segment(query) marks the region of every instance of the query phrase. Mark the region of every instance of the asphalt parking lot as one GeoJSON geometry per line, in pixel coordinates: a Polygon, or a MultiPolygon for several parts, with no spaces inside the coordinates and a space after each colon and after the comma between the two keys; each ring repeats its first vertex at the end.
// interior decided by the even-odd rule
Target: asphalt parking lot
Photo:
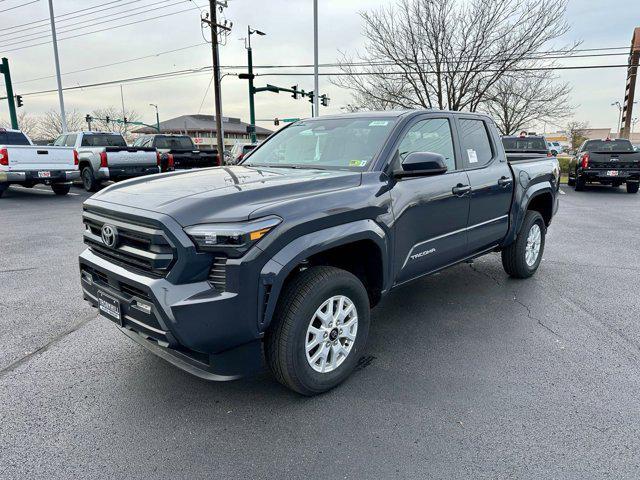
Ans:
{"type": "Polygon", "coordinates": [[[535,478],[637,478],[640,474],[640,292],[640,197],[618,189],[592,187],[580,194],[564,186],[560,211],[549,231],[544,259],[536,276],[523,282],[508,279],[496,254],[415,282],[392,293],[373,313],[368,351],[357,372],[341,387],[316,398],[303,398],[280,386],[267,373],[231,383],[210,383],[188,375],[135,345],[81,300],[76,255],[82,251],[81,203],[88,195],[76,187],[68,197],[56,197],[46,189],[10,188],[0,204],[0,478],[535,478]]]}

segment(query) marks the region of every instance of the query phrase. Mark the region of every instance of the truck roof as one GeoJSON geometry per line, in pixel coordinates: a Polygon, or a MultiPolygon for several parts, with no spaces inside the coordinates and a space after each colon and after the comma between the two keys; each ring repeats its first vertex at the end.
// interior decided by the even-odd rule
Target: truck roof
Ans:
{"type": "Polygon", "coordinates": [[[455,111],[435,109],[406,109],[402,110],[389,110],[367,111],[329,115],[324,115],[321,117],[309,118],[303,120],[312,120],[348,118],[378,118],[382,117],[395,118],[430,113],[438,114],[442,113],[460,115],[467,115],[491,119],[488,115],[482,113],[474,112],[455,111]]]}

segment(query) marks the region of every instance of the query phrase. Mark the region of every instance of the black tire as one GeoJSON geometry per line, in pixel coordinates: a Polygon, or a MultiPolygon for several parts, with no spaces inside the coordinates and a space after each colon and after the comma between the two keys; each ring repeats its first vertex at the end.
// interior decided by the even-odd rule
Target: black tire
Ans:
{"type": "MultiPolygon", "coordinates": [[[[310,268],[299,273],[286,285],[278,302],[274,318],[265,338],[265,357],[270,370],[279,382],[302,395],[310,396],[322,393],[333,388],[345,380],[352,372],[364,350],[367,339],[370,321],[370,308],[368,296],[364,286],[358,278],[349,272],[334,267],[321,266],[310,268]],[[332,371],[323,374],[313,369],[306,356],[307,330],[317,310],[327,300],[336,295],[343,295],[352,301],[357,313],[357,331],[351,349],[342,362],[332,371]]],[[[324,348],[325,342],[321,340],[318,348],[324,348]]]]}
{"type": "Polygon", "coordinates": [[[539,266],[544,252],[546,229],[544,221],[539,212],[535,211],[528,211],[526,215],[521,229],[514,243],[502,250],[502,262],[504,270],[512,277],[521,279],[530,277],[535,273],[539,266]],[[538,226],[540,230],[540,247],[537,257],[532,265],[529,265],[526,260],[527,243],[529,234],[534,225],[538,226]]]}
{"type": "Polygon", "coordinates": [[[575,186],[575,178],[573,178],[570,176],[568,176],[567,183],[567,185],[571,187],[575,186]]]}
{"type": "Polygon", "coordinates": [[[71,186],[70,184],[52,184],[51,187],[52,190],[56,195],[63,196],[68,194],[70,190],[71,186]]]}
{"type": "Polygon", "coordinates": [[[582,177],[579,175],[577,175],[575,181],[575,191],[584,191],[585,189],[586,184],[586,180],[582,177]]]}
{"type": "Polygon", "coordinates": [[[628,182],[627,181],[626,186],[627,193],[633,194],[637,193],[639,189],[640,183],[636,182],[628,182]]]}
{"type": "Polygon", "coordinates": [[[87,166],[82,169],[81,174],[82,183],[85,190],[89,192],[96,192],[99,187],[99,182],[95,178],[93,170],[90,166],[87,166]]]}
{"type": "Polygon", "coordinates": [[[9,185],[8,183],[0,183],[0,198],[3,196],[4,192],[8,189],[9,185]]]}

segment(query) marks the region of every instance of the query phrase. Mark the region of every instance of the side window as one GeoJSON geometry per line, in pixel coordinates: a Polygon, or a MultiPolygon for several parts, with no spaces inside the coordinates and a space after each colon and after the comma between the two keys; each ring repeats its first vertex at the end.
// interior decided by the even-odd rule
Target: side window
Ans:
{"type": "Polygon", "coordinates": [[[61,135],[54,141],[53,145],[56,146],[64,146],[67,135],[61,135]]]}
{"type": "Polygon", "coordinates": [[[68,147],[75,147],[76,140],[77,136],[76,134],[71,134],[66,137],[64,144],[64,145],[68,147]]]}
{"type": "Polygon", "coordinates": [[[474,168],[481,167],[489,163],[493,157],[493,153],[486,126],[484,121],[473,119],[460,119],[460,137],[462,153],[465,163],[468,168],[474,168]]]}
{"type": "Polygon", "coordinates": [[[409,154],[415,152],[430,152],[443,155],[449,171],[456,170],[453,142],[449,119],[434,118],[420,121],[413,125],[405,135],[400,144],[398,151],[402,160],[409,154]]]}

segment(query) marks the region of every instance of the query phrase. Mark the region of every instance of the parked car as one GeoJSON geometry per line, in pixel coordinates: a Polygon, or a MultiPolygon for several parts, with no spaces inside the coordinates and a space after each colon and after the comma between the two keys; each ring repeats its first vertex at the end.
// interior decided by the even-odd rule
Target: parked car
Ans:
{"type": "Polygon", "coordinates": [[[613,139],[608,138],[603,140],[588,140],[583,143],[571,160],[569,167],[568,185],[574,186],[576,191],[582,191],[588,183],[596,183],[618,187],[624,183],[628,193],[637,193],[640,179],[640,152],[635,151],[630,141],[625,139],[613,139]]]}
{"type": "Polygon", "coordinates": [[[518,136],[503,136],[502,139],[503,146],[509,161],[540,159],[552,156],[552,154],[548,149],[546,140],[543,136],[527,135],[522,135],[518,136]]]}
{"type": "Polygon", "coordinates": [[[26,134],[18,130],[0,128],[0,198],[11,184],[17,184],[27,187],[32,187],[37,184],[48,184],[56,195],[65,195],[70,191],[71,182],[79,176],[77,152],[72,148],[60,146],[34,146],[26,134]]]}
{"type": "Polygon", "coordinates": [[[117,181],[130,178],[157,173],[160,171],[159,165],[160,161],[155,148],[139,147],[129,147],[121,134],[110,132],[72,132],[61,135],[55,140],[54,145],[65,146],[74,148],[78,155],[81,180],[85,190],[92,192],[97,191],[103,182],[109,180],[117,181]]]}
{"type": "Polygon", "coordinates": [[[515,279],[533,276],[543,257],[546,231],[557,208],[558,161],[552,157],[533,162],[508,163],[494,121],[481,114],[434,111],[372,112],[313,118],[290,124],[259,145],[241,165],[171,174],[111,186],[84,202],[85,250],[80,256],[81,283],[84,298],[129,337],[171,363],[195,375],[212,380],[231,380],[261,367],[264,352],[267,364],[279,382],[306,396],[321,393],[339,384],[351,373],[366,348],[370,311],[388,292],[418,278],[491,252],[501,251],[504,270],[515,279]]]}
{"type": "Polygon", "coordinates": [[[236,164],[243,160],[246,155],[257,147],[257,143],[249,144],[240,144],[238,143],[232,147],[231,154],[232,164],[236,164]]]}
{"type": "Polygon", "coordinates": [[[561,153],[563,153],[563,146],[558,142],[553,142],[547,141],[547,148],[550,153],[554,156],[556,156],[561,153]]]}
{"type": "Polygon", "coordinates": [[[198,149],[191,138],[186,135],[171,135],[158,134],[154,135],[144,135],[135,140],[133,147],[148,147],[156,149],[160,155],[160,164],[162,172],[187,169],[220,166],[220,160],[216,149],[198,149]]]}

